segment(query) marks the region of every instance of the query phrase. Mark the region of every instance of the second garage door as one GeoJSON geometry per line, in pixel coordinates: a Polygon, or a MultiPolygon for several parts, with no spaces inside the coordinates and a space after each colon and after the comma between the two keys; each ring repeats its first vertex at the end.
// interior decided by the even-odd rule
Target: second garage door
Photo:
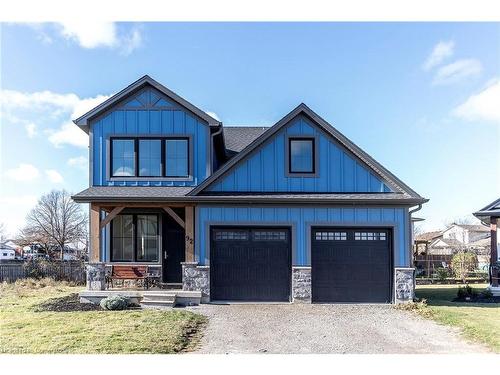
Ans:
{"type": "Polygon", "coordinates": [[[234,301],[265,301],[288,302],[290,298],[291,266],[291,241],[289,228],[247,227],[216,227],[211,229],[210,272],[211,301],[229,300],[234,301]]]}
{"type": "Polygon", "coordinates": [[[311,232],[312,298],[313,302],[346,302],[391,303],[392,267],[390,237],[391,233],[390,229],[370,228],[322,228],[314,227],[311,232]]]}

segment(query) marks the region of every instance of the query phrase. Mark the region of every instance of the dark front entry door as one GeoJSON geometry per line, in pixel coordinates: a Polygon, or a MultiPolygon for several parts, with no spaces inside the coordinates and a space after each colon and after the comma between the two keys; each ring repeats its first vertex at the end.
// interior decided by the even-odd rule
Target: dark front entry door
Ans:
{"type": "Polygon", "coordinates": [[[185,240],[184,242],[185,233],[184,229],[174,220],[168,214],[164,214],[162,224],[163,222],[163,236],[162,241],[163,255],[162,259],[163,279],[163,283],[182,283],[182,269],[181,262],[185,262],[185,240]]]}
{"type": "Polygon", "coordinates": [[[221,300],[244,301],[279,301],[288,302],[290,298],[291,266],[291,247],[290,230],[286,228],[248,227],[219,227],[211,229],[210,272],[211,299],[215,301],[221,300]]]}
{"type": "Polygon", "coordinates": [[[312,298],[313,302],[364,302],[387,303],[391,302],[392,269],[391,246],[391,233],[390,229],[372,228],[322,228],[314,227],[311,231],[312,298]]]}

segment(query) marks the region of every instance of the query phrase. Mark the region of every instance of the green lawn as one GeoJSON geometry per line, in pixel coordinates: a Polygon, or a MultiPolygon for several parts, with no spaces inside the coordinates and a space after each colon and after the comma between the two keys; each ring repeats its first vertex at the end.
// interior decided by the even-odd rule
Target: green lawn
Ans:
{"type": "Polygon", "coordinates": [[[37,312],[39,304],[50,298],[62,297],[80,291],[82,287],[70,286],[64,283],[57,283],[45,280],[41,282],[19,282],[15,284],[0,284],[0,353],[175,353],[192,349],[196,343],[199,332],[206,320],[203,316],[180,310],[167,311],[153,310],[101,311],[52,312],[37,312]]]}
{"type": "MultiPolygon", "coordinates": [[[[427,299],[428,308],[431,312],[430,316],[435,320],[441,323],[457,327],[461,329],[465,337],[477,342],[483,343],[496,352],[500,353],[500,304],[491,304],[463,303],[451,302],[456,296],[458,285],[424,285],[422,286],[417,286],[416,293],[417,297],[427,299]]],[[[485,284],[470,285],[480,291],[485,289],[485,284]]]]}

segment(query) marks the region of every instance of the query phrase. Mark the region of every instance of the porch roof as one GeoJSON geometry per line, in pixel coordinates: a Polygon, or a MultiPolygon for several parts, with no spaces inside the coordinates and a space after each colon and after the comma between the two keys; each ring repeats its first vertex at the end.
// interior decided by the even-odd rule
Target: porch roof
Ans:
{"type": "Polygon", "coordinates": [[[86,189],[79,193],[72,196],[73,200],[79,203],[86,203],[100,201],[134,201],[147,199],[156,201],[173,200],[183,197],[193,189],[193,187],[164,186],[160,187],[150,186],[94,186],[86,189]]]}

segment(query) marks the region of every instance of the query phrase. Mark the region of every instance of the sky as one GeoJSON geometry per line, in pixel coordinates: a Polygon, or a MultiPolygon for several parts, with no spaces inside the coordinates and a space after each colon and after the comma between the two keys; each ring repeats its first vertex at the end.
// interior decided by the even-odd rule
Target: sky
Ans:
{"type": "Polygon", "coordinates": [[[420,194],[430,200],[416,216],[424,218],[424,230],[439,229],[447,222],[469,215],[500,196],[500,24],[473,23],[91,23],[83,22],[33,24],[1,23],[0,92],[1,159],[0,164],[0,219],[11,236],[23,225],[25,216],[42,194],[54,189],[65,189],[75,194],[88,186],[88,138],[71,121],[146,73],[198,107],[217,116],[225,125],[273,125],[302,101],[420,194]]]}

